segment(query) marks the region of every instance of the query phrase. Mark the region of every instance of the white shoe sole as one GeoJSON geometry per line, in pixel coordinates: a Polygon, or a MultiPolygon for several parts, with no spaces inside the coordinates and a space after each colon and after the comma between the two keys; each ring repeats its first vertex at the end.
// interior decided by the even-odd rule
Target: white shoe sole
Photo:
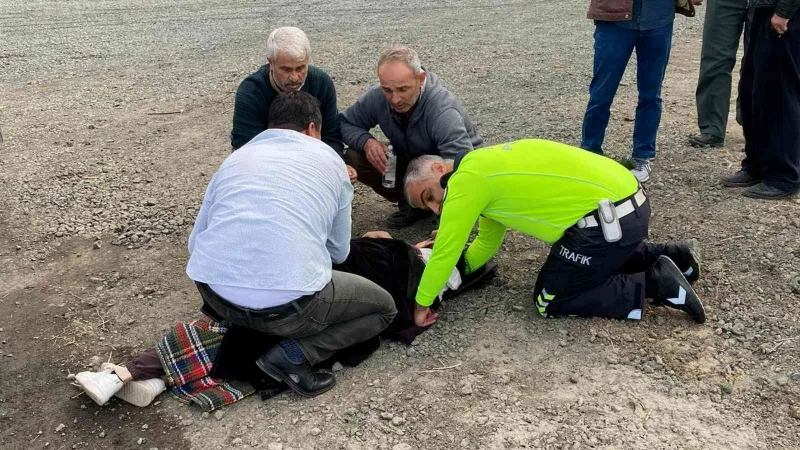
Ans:
{"type": "Polygon", "coordinates": [[[115,395],[117,397],[127,402],[139,407],[145,407],[152,403],[155,398],[160,394],[165,391],[166,386],[163,380],[159,378],[139,381],[132,381],[124,385],[115,395]]]}

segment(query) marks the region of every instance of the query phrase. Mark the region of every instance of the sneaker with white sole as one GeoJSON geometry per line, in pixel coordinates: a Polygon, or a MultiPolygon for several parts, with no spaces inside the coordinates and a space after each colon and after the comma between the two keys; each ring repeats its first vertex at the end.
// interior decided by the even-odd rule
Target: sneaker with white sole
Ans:
{"type": "Polygon", "coordinates": [[[651,171],[650,160],[646,159],[635,158],[631,157],[629,161],[632,167],[630,170],[640,183],[644,183],[649,181],[651,171]]]}
{"type": "Polygon", "coordinates": [[[152,379],[128,382],[114,395],[127,402],[139,407],[145,407],[151,404],[157,396],[166,390],[165,382],[160,378],[154,378],[152,379]]]}
{"type": "Polygon", "coordinates": [[[104,405],[115,394],[123,388],[123,383],[117,375],[109,371],[95,372],[81,372],[76,375],[76,381],[90,398],[99,405],[104,405]]]}

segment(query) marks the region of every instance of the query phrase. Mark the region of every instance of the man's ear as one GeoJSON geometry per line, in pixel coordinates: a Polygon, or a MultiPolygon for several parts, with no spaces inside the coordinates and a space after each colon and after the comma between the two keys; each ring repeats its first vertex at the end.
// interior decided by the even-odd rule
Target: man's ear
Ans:
{"type": "Polygon", "coordinates": [[[306,129],[301,133],[308,135],[307,136],[313,137],[317,139],[321,139],[321,130],[314,122],[310,122],[306,129]]]}
{"type": "Polygon", "coordinates": [[[424,82],[426,78],[427,73],[424,71],[422,71],[418,77],[418,79],[421,86],[424,82]]]}
{"type": "Polygon", "coordinates": [[[433,162],[431,166],[432,171],[437,174],[439,175],[443,175],[448,172],[448,168],[445,164],[438,162],[433,162]]]}

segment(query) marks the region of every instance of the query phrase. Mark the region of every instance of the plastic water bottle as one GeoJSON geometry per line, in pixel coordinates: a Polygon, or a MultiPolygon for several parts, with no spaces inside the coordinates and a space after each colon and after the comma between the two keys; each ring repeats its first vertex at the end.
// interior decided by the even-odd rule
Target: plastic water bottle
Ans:
{"type": "Polygon", "coordinates": [[[387,188],[394,188],[396,183],[396,177],[397,159],[395,154],[394,154],[392,145],[388,145],[387,161],[387,171],[383,176],[382,185],[387,188]]]}

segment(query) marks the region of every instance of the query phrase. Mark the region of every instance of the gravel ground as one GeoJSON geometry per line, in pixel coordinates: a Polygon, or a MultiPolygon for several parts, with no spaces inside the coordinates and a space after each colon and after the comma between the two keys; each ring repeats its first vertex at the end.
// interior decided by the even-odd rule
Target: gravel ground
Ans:
{"type": "MultiPolygon", "coordinates": [[[[116,402],[101,409],[69,384],[67,375],[87,368],[93,356],[116,361],[150,346],[172,323],[197,317],[198,297],[184,274],[186,240],[209,178],[227,154],[233,94],[240,80],[263,63],[266,34],[277,25],[298,25],[312,40],[313,61],[334,76],[342,109],[375,81],[374,62],[382,44],[405,43],[418,49],[425,63],[462,99],[489,144],[524,137],[544,137],[577,145],[591,72],[592,24],[585,17],[586,1],[422,1],[256,2],[208,0],[86,1],[0,0],[0,122],[5,141],[0,146],[0,307],[5,319],[0,324],[0,448],[291,449],[591,448],[746,449],[798,448],[800,437],[799,301],[800,202],[760,203],[719,187],[716,180],[737,167],[744,141],[732,119],[726,148],[701,152],[684,145],[685,136],[695,129],[694,91],[698,65],[702,18],[677,18],[672,58],[664,90],[665,110],[650,190],[654,208],[652,239],[697,238],[704,250],[705,270],[697,288],[706,303],[710,321],[699,327],[673,311],[654,309],[639,323],[598,320],[543,320],[536,315],[531,294],[537,270],[547,253],[547,246],[512,231],[499,255],[500,278],[487,288],[446,304],[441,322],[410,347],[388,344],[362,366],[337,372],[338,385],[331,393],[308,401],[289,394],[265,402],[251,398],[208,418],[164,395],[159,404],[142,409],[116,402]]],[[[620,88],[606,145],[609,155],[628,156],[635,103],[635,72],[632,66],[620,88]]],[[[358,186],[354,233],[383,228],[392,206],[358,186]]],[[[396,235],[411,240],[423,239],[432,226],[423,223],[396,235]]]]}

